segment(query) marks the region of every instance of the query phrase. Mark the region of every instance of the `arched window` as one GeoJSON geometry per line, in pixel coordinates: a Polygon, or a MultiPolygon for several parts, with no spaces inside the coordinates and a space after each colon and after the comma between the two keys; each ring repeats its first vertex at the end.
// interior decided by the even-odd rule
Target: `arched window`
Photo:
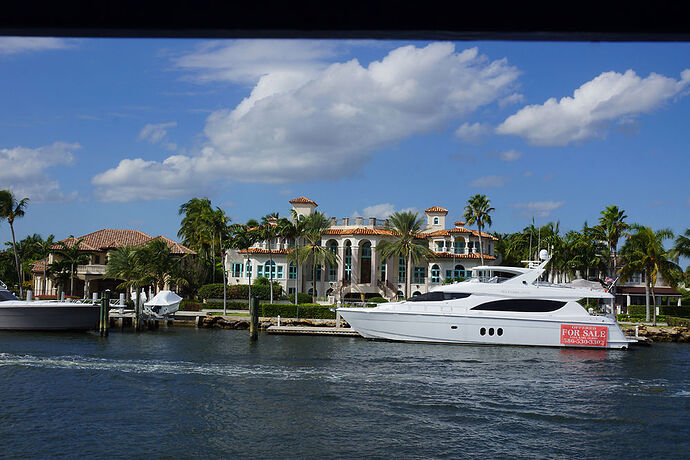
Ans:
{"type": "Polygon", "coordinates": [[[362,244],[360,254],[360,283],[371,283],[371,261],[372,255],[370,242],[366,242],[362,244]]]}
{"type": "Polygon", "coordinates": [[[439,217],[434,217],[433,220],[433,224],[435,225],[439,225],[439,217]]]}
{"type": "Polygon", "coordinates": [[[465,278],[466,276],[465,266],[459,264],[454,267],[454,272],[453,277],[456,278],[465,278]]]}
{"type": "MultiPolygon", "coordinates": [[[[338,268],[337,262],[333,264],[328,264],[328,281],[337,281],[337,266],[338,268]]],[[[337,251],[338,245],[335,240],[329,240],[326,246],[333,254],[337,255],[337,251]]]]}
{"type": "Polygon", "coordinates": [[[351,243],[348,239],[345,244],[344,270],[344,281],[351,281],[352,263],[352,252],[351,243]]]}
{"type": "Polygon", "coordinates": [[[274,261],[273,261],[268,260],[264,265],[263,274],[266,278],[272,279],[276,278],[276,265],[274,261]]]}
{"type": "Polygon", "coordinates": [[[398,299],[404,299],[404,295],[403,291],[399,290],[398,289],[397,294],[398,299]]]}
{"type": "Polygon", "coordinates": [[[412,295],[414,297],[421,295],[421,292],[417,291],[414,291],[412,295]]]}
{"type": "Polygon", "coordinates": [[[431,282],[434,283],[439,283],[440,281],[440,267],[436,264],[434,264],[431,268],[431,282]]]}

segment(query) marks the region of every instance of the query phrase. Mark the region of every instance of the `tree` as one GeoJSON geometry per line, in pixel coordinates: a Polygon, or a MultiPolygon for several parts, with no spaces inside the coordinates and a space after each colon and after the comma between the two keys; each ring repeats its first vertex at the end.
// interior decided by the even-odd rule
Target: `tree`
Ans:
{"type": "MultiPolygon", "coordinates": [[[[251,221],[246,224],[234,224],[230,226],[230,236],[228,242],[228,246],[235,249],[245,251],[246,259],[245,268],[248,274],[250,269],[249,262],[249,254],[248,250],[258,239],[258,234],[253,229],[258,226],[258,222],[254,221],[251,221]]],[[[249,283],[249,296],[251,299],[251,283],[249,283]]]]}
{"type": "Polygon", "coordinates": [[[0,190],[0,219],[6,219],[11,228],[12,240],[19,285],[20,297],[23,297],[23,282],[24,280],[23,273],[20,268],[21,264],[17,253],[16,246],[15,234],[13,225],[16,218],[24,217],[25,213],[25,208],[30,198],[24,198],[18,201],[16,197],[8,190],[0,190]]]}
{"type": "Polygon", "coordinates": [[[566,262],[573,271],[579,271],[584,278],[589,279],[593,277],[591,271],[593,269],[599,272],[605,271],[609,255],[607,247],[601,242],[599,232],[595,227],[591,227],[585,222],[581,232],[571,231],[566,234],[566,244],[568,248],[569,260],[566,262]]]}
{"type": "Polygon", "coordinates": [[[686,229],[684,234],[678,235],[675,241],[674,247],[674,251],[677,256],[685,257],[690,259],[690,229],[686,229]]]}
{"type": "Polygon", "coordinates": [[[173,254],[166,242],[161,239],[153,239],[146,244],[137,248],[135,257],[137,267],[141,274],[141,285],[152,285],[156,288],[157,292],[164,288],[166,280],[169,280],[170,284],[180,284],[182,277],[179,275],[181,271],[181,258],[173,254]]]}
{"type": "Polygon", "coordinates": [[[279,218],[279,213],[275,212],[263,216],[261,220],[261,224],[257,230],[258,234],[263,241],[266,241],[270,264],[269,271],[269,278],[271,287],[270,292],[270,303],[273,303],[273,278],[275,267],[272,257],[273,253],[273,241],[278,235],[277,226],[277,222],[279,218]]]}
{"type": "Polygon", "coordinates": [[[490,200],[487,199],[485,195],[477,194],[470,198],[465,208],[464,217],[467,225],[477,224],[478,231],[481,263],[484,266],[484,255],[482,239],[482,230],[484,225],[491,226],[492,222],[490,213],[496,210],[490,206],[490,200]]]}
{"type": "Polygon", "coordinates": [[[83,238],[77,240],[72,234],[66,241],[58,242],[56,251],[60,256],[60,261],[56,266],[55,262],[51,265],[55,265],[53,271],[55,273],[64,271],[68,267],[70,278],[70,295],[74,295],[73,291],[74,279],[78,266],[87,263],[90,257],[80,248],[83,238]]]}
{"type": "Polygon", "coordinates": [[[681,269],[673,260],[673,253],[664,248],[663,241],[673,238],[673,232],[669,229],[663,229],[655,231],[648,227],[637,224],[631,226],[634,232],[630,236],[621,249],[621,255],[625,264],[619,269],[623,283],[634,274],[643,272],[646,291],[646,322],[650,319],[649,293],[651,293],[654,310],[654,323],[656,326],[656,303],[654,289],[660,274],[671,286],[675,286],[682,273],[681,269]]]}
{"type": "Polygon", "coordinates": [[[178,210],[178,215],[183,215],[178,233],[178,237],[182,239],[183,244],[196,251],[204,262],[208,274],[209,269],[211,281],[215,275],[215,248],[213,226],[213,222],[214,211],[212,207],[211,202],[208,198],[193,198],[182,204],[178,210]]]}
{"type": "Polygon", "coordinates": [[[143,277],[136,248],[130,245],[118,248],[110,252],[108,258],[108,262],[106,266],[105,277],[125,280],[125,281],[116,287],[122,289],[129,293],[133,287],[138,289],[140,281],[143,277]]]}
{"type": "Polygon", "coordinates": [[[330,227],[330,219],[323,213],[316,211],[302,220],[303,228],[303,235],[306,240],[305,250],[301,252],[294,251],[288,255],[288,260],[292,260],[298,265],[302,265],[311,259],[312,268],[313,296],[317,297],[316,282],[316,269],[318,265],[326,266],[324,264],[336,265],[339,258],[338,255],[320,244],[325,233],[330,227]]]}
{"type": "Polygon", "coordinates": [[[299,284],[299,270],[300,264],[298,263],[299,257],[299,250],[300,240],[305,234],[305,219],[300,219],[295,210],[291,209],[291,219],[283,218],[279,219],[277,229],[278,227],[278,234],[282,237],[294,241],[294,256],[288,255],[288,260],[294,261],[296,270],[295,277],[295,306],[298,302],[299,284]]]}
{"type": "Polygon", "coordinates": [[[601,216],[597,228],[601,236],[606,242],[611,255],[609,265],[610,269],[609,273],[611,277],[616,272],[618,260],[617,259],[617,245],[620,238],[626,235],[625,232],[631,227],[624,221],[627,217],[624,210],[620,210],[616,205],[611,205],[601,212],[601,216]]]}
{"type": "Polygon", "coordinates": [[[434,253],[425,245],[417,244],[415,240],[423,227],[423,219],[419,217],[417,213],[409,211],[394,212],[390,217],[386,228],[394,233],[394,240],[384,240],[378,243],[376,250],[384,261],[392,257],[403,257],[406,261],[406,272],[405,297],[409,299],[409,293],[411,281],[412,265],[425,258],[431,257],[434,253]]]}

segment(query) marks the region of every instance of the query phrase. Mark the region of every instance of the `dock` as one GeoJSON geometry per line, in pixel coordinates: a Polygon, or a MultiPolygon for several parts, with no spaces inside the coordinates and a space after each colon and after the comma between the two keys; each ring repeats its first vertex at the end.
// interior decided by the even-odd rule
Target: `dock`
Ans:
{"type": "Polygon", "coordinates": [[[319,335],[342,336],[346,336],[361,337],[356,331],[351,328],[335,327],[321,327],[299,326],[271,326],[266,329],[266,333],[277,334],[308,335],[319,335]]]}

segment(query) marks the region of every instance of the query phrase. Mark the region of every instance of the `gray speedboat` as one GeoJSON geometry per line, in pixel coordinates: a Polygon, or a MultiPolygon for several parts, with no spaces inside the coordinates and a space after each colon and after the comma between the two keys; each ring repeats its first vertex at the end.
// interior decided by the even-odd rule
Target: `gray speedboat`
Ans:
{"type": "Polygon", "coordinates": [[[67,302],[39,301],[23,301],[8,291],[0,281],[0,330],[23,330],[27,331],[36,330],[50,331],[71,330],[88,330],[96,328],[99,320],[100,307],[96,305],[67,302]]]}

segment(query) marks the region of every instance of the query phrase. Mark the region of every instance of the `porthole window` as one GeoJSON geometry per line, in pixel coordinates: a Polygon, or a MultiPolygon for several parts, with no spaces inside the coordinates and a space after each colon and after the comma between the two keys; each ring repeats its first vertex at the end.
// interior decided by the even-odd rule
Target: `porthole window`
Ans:
{"type": "Polygon", "coordinates": [[[498,328],[497,330],[497,334],[498,336],[502,336],[503,334],[503,330],[502,328],[498,328]]]}
{"type": "Polygon", "coordinates": [[[480,335],[484,336],[486,334],[486,330],[485,328],[481,328],[480,331],[480,335]]]}
{"type": "Polygon", "coordinates": [[[489,331],[489,335],[492,336],[494,335],[494,328],[490,328],[489,331]]]}
{"type": "Polygon", "coordinates": [[[455,325],[453,325],[452,324],[451,329],[456,329],[459,327],[455,325]]]}

